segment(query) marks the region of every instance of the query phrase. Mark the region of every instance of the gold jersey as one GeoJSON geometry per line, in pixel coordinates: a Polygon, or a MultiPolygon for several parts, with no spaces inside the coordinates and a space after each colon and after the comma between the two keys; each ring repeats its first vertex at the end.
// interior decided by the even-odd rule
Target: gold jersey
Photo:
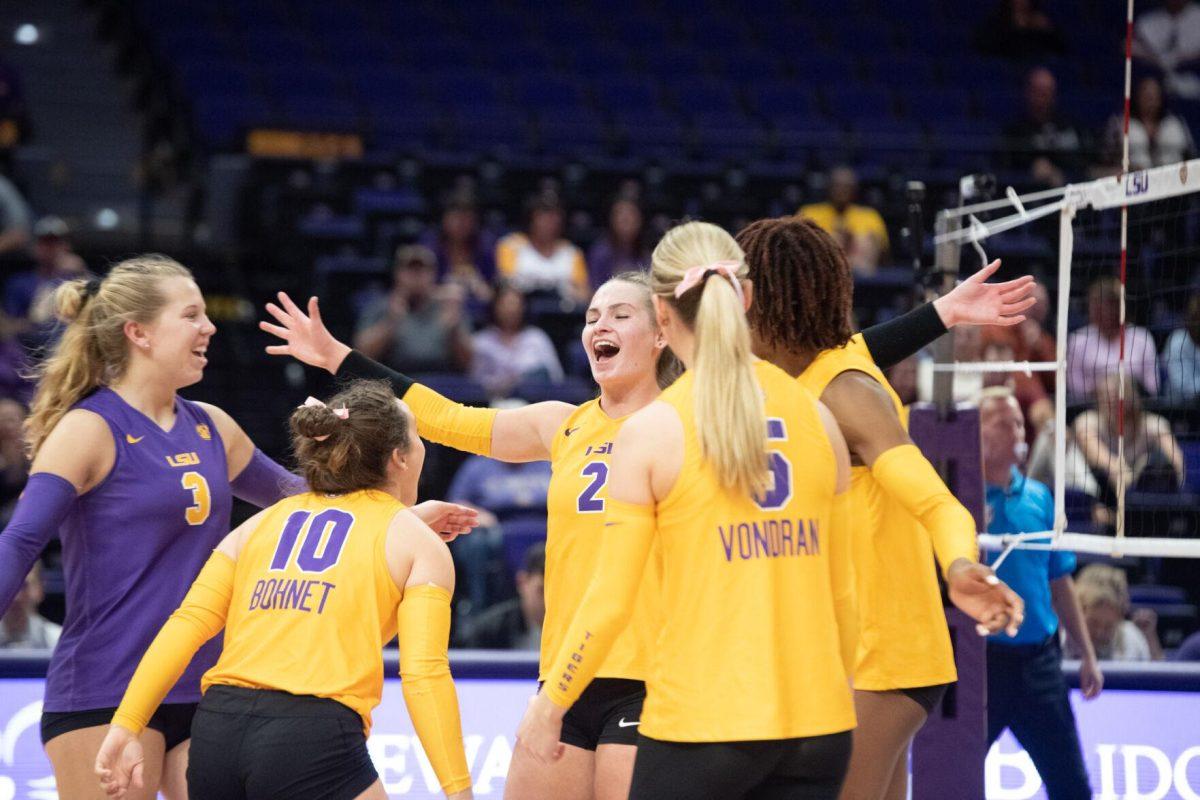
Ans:
{"type": "Polygon", "coordinates": [[[754,369],[765,400],[773,488],[756,498],[724,488],[700,448],[692,398],[693,376],[687,372],[659,398],[677,411],[684,428],[684,458],[678,478],[668,495],[656,504],[655,539],[659,569],[660,630],[654,646],[641,732],[666,741],[726,741],[780,739],[821,735],[848,730],[856,724],[853,705],[840,649],[833,593],[851,578],[833,575],[831,553],[835,547],[849,548],[850,531],[829,528],[836,487],[836,461],[813,395],[776,367],[759,360],[754,369]]]}
{"type": "Polygon", "coordinates": [[[218,684],[267,689],[334,699],[359,713],[369,731],[372,710],[380,701],[383,683],[382,647],[397,634],[397,609],[403,595],[386,566],[385,543],[390,522],[406,506],[383,492],[366,490],[338,496],[305,493],[283,500],[267,510],[257,527],[246,536],[238,555],[222,653],[216,665],[203,676],[202,689],[218,684]]]}
{"type": "MultiPolygon", "coordinates": [[[[542,632],[539,676],[544,682],[596,569],[604,529],[608,474],[613,442],[625,417],[613,419],[601,409],[598,398],[578,406],[556,433],[551,448],[552,476],[548,491],[545,584],[546,612],[542,632]]],[[[597,677],[645,680],[649,667],[648,656],[654,642],[651,600],[654,594],[657,575],[648,567],[633,616],[598,671],[597,677]]]]}
{"type": "MultiPolygon", "coordinates": [[[[878,691],[934,685],[956,681],[956,671],[939,587],[931,538],[918,520],[878,485],[867,466],[852,467],[851,512],[855,531],[853,557],[860,622],[855,688],[878,691]]],[[[860,335],[855,335],[845,347],[822,351],[797,380],[819,398],[831,381],[845,371],[859,371],[876,380],[888,393],[903,423],[907,427],[907,411],[875,362],[860,335]]]]}

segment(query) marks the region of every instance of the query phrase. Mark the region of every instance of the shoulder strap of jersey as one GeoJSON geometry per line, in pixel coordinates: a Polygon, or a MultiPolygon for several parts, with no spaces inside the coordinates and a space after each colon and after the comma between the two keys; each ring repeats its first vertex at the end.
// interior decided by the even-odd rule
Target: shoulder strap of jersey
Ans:
{"type": "Polygon", "coordinates": [[[860,335],[856,335],[846,346],[822,351],[802,375],[800,380],[818,399],[832,380],[842,373],[848,371],[861,371],[882,382],[885,380],[882,372],[870,357],[860,335]]]}

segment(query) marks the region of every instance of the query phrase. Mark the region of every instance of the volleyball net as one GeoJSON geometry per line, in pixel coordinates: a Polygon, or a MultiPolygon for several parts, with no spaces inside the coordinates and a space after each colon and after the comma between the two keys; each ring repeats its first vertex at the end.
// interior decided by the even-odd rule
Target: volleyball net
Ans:
{"type": "Polygon", "coordinates": [[[955,400],[972,400],[987,386],[1008,385],[1021,406],[1028,430],[1026,472],[1053,488],[1055,509],[1053,529],[1005,536],[981,535],[981,545],[990,549],[1065,549],[1096,555],[1200,558],[1200,385],[1196,357],[1200,331],[1200,159],[1024,195],[1009,189],[1003,198],[940,212],[936,240],[940,263],[955,258],[965,273],[999,253],[1040,274],[1048,296],[1032,322],[1009,329],[955,331],[954,354],[931,369],[948,375],[955,400]]]}

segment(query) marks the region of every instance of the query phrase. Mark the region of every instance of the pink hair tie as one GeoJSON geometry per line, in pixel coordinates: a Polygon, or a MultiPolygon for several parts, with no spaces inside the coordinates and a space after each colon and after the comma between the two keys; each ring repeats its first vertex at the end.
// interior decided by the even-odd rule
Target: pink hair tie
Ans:
{"type": "Polygon", "coordinates": [[[710,274],[720,274],[729,280],[735,291],[738,300],[744,305],[744,294],[737,275],[737,271],[741,264],[737,261],[727,260],[689,268],[684,274],[683,278],[674,291],[674,297],[679,298],[685,293],[696,286],[702,284],[710,274]]]}
{"type": "MultiPolygon", "coordinates": [[[[335,409],[331,409],[332,413],[340,420],[347,420],[349,416],[349,409],[345,406],[335,409]]],[[[301,407],[322,406],[327,406],[324,402],[309,395],[301,407]]],[[[322,442],[329,438],[329,434],[318,436],[311,437],[316,441],[322,442]]]]}

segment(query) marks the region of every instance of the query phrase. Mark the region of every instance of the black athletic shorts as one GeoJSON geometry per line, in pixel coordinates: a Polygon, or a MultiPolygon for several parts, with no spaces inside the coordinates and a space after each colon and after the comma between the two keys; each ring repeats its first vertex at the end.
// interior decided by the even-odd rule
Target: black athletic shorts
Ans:
{"type": "Polygon", "coordinates": [[[922,706],[927,714],[931,714],[933,710],[941,703],[947,691],[952,684],[943,684],[920,687],[904,688],[899,690],[915,702],[922,706]]]}
{"type": "MultiPolygon", "coordinates": [[[[114,707],[71,712],[43,712],[40,724],[41,741],[44,745],[54,738],[75,730],[109,724],[116,711],[114,707]]],[[[149,721],[147,727],[160,732],[165,738],[165,748],[168,752],[190,738],[192,720],[197,708],[197,703],[161,704],[149,721]]]]}
{"type": "Polygon", "coordinates": [[[643,704],[646,694],[644,682],[628,679],[600,678],[592,681],[577,701],[564,715],[560,742],[593,751],[601,744],[621,744],[636,745],[638,741],[638,727],[643,704]]]}
{"type": "Polygon", "coordinates": [[[362,719],[355,711],[333,700],[274,691],[214,685],[205,693],[195,715],[187,774],[190,800],[351,800],[372,785],[379,777],[368,755],[362,719]]]}
{"type": "Polygon", "coordinates": [[[847,731],[822,736],[776,740],[700,743],[667,742],[640,736],[629,800],[836,800],[845,776],[851,752],[852,733],[847,731]]]}

